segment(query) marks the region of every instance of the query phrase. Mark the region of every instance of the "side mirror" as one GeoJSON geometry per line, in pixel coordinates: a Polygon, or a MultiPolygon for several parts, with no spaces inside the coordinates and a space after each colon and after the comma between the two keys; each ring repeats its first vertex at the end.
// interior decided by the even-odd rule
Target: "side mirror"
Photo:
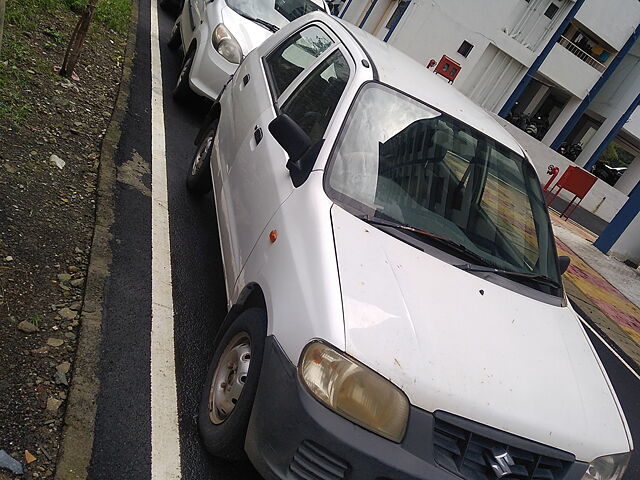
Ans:
{"type": "Polygon", "coordinates": [[[566,256],[559,256],[558,259],[558,263],[561,275],[565,273],[567,270],[570,264],[570,257],[566,256]]]}
{"type": "Polygon", "coordinates": [[[313,145],[310,138],[302,128],[286,114],[279,114],[268,126],[270,132],[276,140],[288,154],[289,158],[286,166],[290,173],[293,185],[297,188],[305,182],[312,170],[319,152],[324,141],[322,140],[313,145]]]}

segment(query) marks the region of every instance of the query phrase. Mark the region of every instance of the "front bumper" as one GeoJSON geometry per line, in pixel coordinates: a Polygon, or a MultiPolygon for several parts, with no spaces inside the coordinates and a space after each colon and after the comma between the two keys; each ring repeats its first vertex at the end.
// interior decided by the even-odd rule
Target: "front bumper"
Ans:
{"type": "Polygon", "coordinates": [[[229,62],[213,48],[210,38],[206,39],[199,46],[197,50],[190,74],[190,85],[193,91],[199,95],[207,97],[212,100],[216,100],[223,88],[237,69],[238,65],[229,62]]]}
{"type": "MultiPolygon", "coordinates": [[[[246,438],[245,449],[254,466],[266,479],[321,480],[460,480],[461,477],[439,466],[434,459],[434,424],[436,416],[412,406],[405,438],[401,444],[394,443],[368,431],[339,416],[322,405],[309,394],[299,381],[296,369],[273,336],[267,338],[260,380],[246,438]]],[[[561,480],[579,480],[586,469],[586,464],[575,462],[567,465],[561,480]]],[[[500,431],[495,435],[507,436],[520,446],[531,444],[526,440],[500,431]]],[[[485,432],[493,429],[479,425],[485,432]]],[[[538,446],[544,450],[551,450],[550,447],[538,446]]]]}

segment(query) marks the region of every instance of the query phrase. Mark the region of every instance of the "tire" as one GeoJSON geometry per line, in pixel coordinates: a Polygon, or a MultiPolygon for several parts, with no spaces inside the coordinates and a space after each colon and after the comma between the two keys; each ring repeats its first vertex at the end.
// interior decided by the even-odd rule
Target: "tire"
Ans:
{"type": "Polygon", "coordinates": [[[173,93],[173,99],[180,101],[184,101],[194,97],[195,95],[191,90],[189,83],[189,78],[192,65],[195,55],[195,48],[188,51],[183,60],[181,68],[173,93]]]}
{"type": "Polygon", "coordinates": [[[250,416],[258,384],[264,351],[266,332],[266,316],[264,310],[257,308],[251,308],[243,312],[233,321],[216,346],[212,361],[209,367],[199,406],[198,419],[199,432],[205,447],[212,455],[228,460],[246,460],[244,444],[250,416]],[[226,385],[227,389],[218,387],[212,391],[212,385],[226,385]],[[214,406],[214,410],[210,410],[210,397],[214,406]]]}
{"type": "Polygon", "coordinates": [[[216,120],[207,134],[205,135],[193,156],[187,175],[186,184],[187,190],[195,196],[201,196],[206,194],[212,190],[211,163],[211,157],[213,149],[213,141],[216,134],[218,121],[216,120]]]}
{"type": "Polygon", "coordinates": [[[173,26],[169,40],[168,39],[167,45],[170,49],[175,50],[181,45],[180,23],[176,21],[173,26]]]}

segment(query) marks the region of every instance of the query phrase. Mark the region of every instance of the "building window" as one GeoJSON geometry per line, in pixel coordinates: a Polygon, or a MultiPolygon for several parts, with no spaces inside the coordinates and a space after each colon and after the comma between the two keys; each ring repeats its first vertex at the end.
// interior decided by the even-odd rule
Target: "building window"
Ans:
{"type": "Polygon", "coordinates": [[[469,54],[473,48],[473,45],[468,42],[465,39],[457,51],[459,54],[466,58],[469,54]]]}
{"type": "Polygon", "coordinates": [[[386,25],[386,29],[390,29],[394,27],[400,19],[407,8],[410,0],[399,0],[398,5],[396,9],[390,18],[386,25]]]}
{"type": "Polygon", "coordinates": [[[549,18],[552,19],[558,11],[559,9],[559,7],[553,3],[549,5],[549,6],[545,12],[544,15],[549,18]]]}

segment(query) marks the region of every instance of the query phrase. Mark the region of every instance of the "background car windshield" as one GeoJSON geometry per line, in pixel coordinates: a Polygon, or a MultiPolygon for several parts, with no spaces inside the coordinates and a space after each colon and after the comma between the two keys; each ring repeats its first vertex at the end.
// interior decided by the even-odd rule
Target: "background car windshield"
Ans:
{"type": "Polygon", "coordinates": [[[377,215],[439,235],[462,245],[469,251],[482,257],[486,264],[511,271],[540,274],[559,282],[559,276],[548,218],[536,173],[524,158],[461,122],[380,84],[370,83],[360,92],[348,117],[329,168],[329,194],[339,203],[369,214],[374,210],[377,215]]]}
{"type": "Polygon", "coordinates": [[[319,10],[323,10],[322,7],[309,0],[225,0],[229,7],[241,14],[266,21],[279,27],[283,27],[289,22],[308,13],[319,10]]]}

